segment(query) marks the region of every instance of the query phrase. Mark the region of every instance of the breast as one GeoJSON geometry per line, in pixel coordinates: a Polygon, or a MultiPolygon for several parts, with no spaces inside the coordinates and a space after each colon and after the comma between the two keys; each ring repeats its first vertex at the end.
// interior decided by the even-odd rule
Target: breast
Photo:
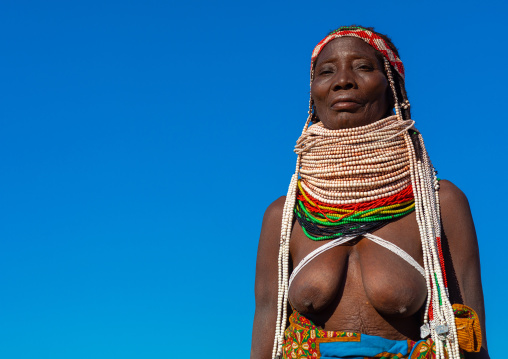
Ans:
{"type": "MultiPolygon", "coordinates": [[[[362,274],[361,278],[366,296],[373,307],[382,314],[388,316],[406,317],[414,314],[423,306],[427,293],[426,281],[421,273],[400,257],[387,249],[369,241],[364,240],[363,243],[359,243],[357,249],[360,269],[362,274]]],[[[421,261],[420,253],[408,253],[421,261]]]]}
{"type": "Polygon", "coordinates": [[[302,314],[313,314],[322,312],[330,306],[339,295],[344,284],[348,270],[348,265],[349,249],[346,247],[336,247],[325,252],[305,266],[295,278],[292,283],[289,293],[291,305],[302,314]]]}
{"type": "MultiPolygon", "coordinates": [[[[359,306],[367,306],[374,309],[383,316],[404,318],[415,314],[424,304],[427,292],[425,280],[421,274],[404,260],[390,251],[366,239],[362,240],[356,244],[348,247],[337,247],[323,253],[303,268],[293,282],[289,293],[291,303],[295,309],[303,314],[315,317],[325,312],[330,312],[332,316],[348,316],[353,309],[357,311],[359,306]],[[336,310],[340,304],[341,311],[336,310]]],[[[340,318],[330,318],[334,321],[340,322],[340,318]]]]}

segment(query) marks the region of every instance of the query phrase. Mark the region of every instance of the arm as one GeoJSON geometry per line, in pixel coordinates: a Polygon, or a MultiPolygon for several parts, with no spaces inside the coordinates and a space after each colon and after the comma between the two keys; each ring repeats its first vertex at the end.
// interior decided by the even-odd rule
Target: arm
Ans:
{"type": "Polygon", "coordinates": [[[251,352],[251,359],[267,359],[271,358],[275,333],[275,328],[277,313],[278,273],[278,257],[283,208],[284,207],[285,197],[280,197],[268,207],[264,215],[258,249],[256,268],[255,289],[255,297],[256,305],[252,337],[251,352]]]}
{"type": "MultiPolygon", "coordinates": [[[[483,294],[481,279],[479,252],[475,229],[468,201],[464,193],[449,181],[443,180],[440,183],[440,189],[441,209],[443,229],[443,236],[446,240],[452,263],[447,263],[446,267],[448,280],[455,274],[458,292],[455,297],[461,297],[464,304],[474,309],[478,315],[480,322],[482,333],[482,348],[480,353],[466,353],[466,359],[488,359],[487,345],[485,323],[485,316],[483,294]]],[[[454,289],[449,283],[450,292],[454,289]]],[[[454,298],[451,292],[450,294],[452,302],[454,298]]]]}

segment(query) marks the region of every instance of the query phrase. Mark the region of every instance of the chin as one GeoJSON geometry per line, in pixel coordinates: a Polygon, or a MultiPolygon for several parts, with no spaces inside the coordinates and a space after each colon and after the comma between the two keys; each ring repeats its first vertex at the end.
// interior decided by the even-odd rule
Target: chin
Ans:
{"type": "Polygon", "coordinates": [[[348,116],[343,118],[338,118],[332,121],[322,121],[324,126],[325,127],[332,130],[346,129],[364,126],[369,124],[375,122],[381,118],[373,120],[366,120],[363,116],[359,118],[357,117],[348,116]]]}

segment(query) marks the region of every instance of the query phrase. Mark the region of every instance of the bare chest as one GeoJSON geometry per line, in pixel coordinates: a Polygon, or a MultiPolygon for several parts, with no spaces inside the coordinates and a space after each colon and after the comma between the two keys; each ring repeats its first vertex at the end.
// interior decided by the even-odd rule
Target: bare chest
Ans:
{"type": "MultiPolygon", "coordinates": [[[[385,248],[364,238],[351,242],[351,243],[330,249],[306,265],[294,279],[289,294],[291,303],[296,310],[330,329],[341,330],[345,329],[365,332],[364,327],[369,325],[369,321],[377,322],[385,320],[408,317],[415,314],[422,306],[426,297],[426,286],[424,278],[418,271],[397,255],[385,248]]],[[[394,244],[406,252],[422,265],[422,253],[418,228],[413,213],[376,231],[376,235],[394,244]]],[[[290,252],[294,267],[309,253],[325,243],[312,241],[305,236],[297,222],[292,235],[290,252]]]]}

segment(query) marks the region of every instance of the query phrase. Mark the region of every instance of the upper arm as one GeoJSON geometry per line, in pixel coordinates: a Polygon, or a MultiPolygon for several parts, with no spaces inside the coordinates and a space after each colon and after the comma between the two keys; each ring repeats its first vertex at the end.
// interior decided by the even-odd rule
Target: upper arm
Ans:
{"type": "MultiPolygon", "coordinates": [[[[477,239],[474,225],[468,201],[466,197],[462,191],[449,181],[443,180],[440,183],[440,191],[441,213],[443,229],[442,235],[445,239],[448,247],[452,263],[446,263],[447,276],[448,281],[456,279],[460,296],[464,304],[475,310],[478,315],[480,321],[482,332],[482,347],[487,349],[485,326],[485,316],[483,294],[481,279],[479,251],[477,239]]],[[[451,291],[453,283],[449,285],[451,291]]],[[[451,298],[453,301],[453,294],[451,298]]]]}
{"type": "Polygon", "coordinates": [[[270,358],[272,351],[275,333],[277,310],[278,280],[278,259],[283,207],[285,202],[285,197],[280,197],[269,206],[264,215],[258,248],[256,267],[255,292],[256,307],[254,321],[252,337],[251,354],[251,358],[261,359],[270,358]]]}

